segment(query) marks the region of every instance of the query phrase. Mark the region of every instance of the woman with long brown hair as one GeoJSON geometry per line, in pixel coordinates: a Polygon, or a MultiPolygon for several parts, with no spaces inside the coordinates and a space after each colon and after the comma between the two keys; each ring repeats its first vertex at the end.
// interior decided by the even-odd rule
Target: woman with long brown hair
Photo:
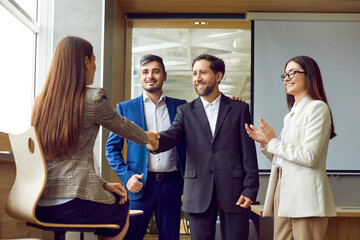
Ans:
{"type": "Polygon", "coordinates": [[[245,127],[250,137],[261,144],[259,149],[273,162],[264,206],[264,216],[274,216],[274,239],[286,240],[291,239],[306,240],[310,239],[317,240],[324,239],[329,216],[336,216],[334,200],[326,172],[326,162],[329,140],[336,136],[331,111],[328,105],[318,64],[311,58],[307,56],[297,56],[287,62],[281,78],[285,86],[288,106],[291,111],[284,117],[284,126],[278,140],[272,127],[260,117],[260,130],[251,125],[245,127]]]}
{"type": "Polygon", "coordinates": [[[154,140],[154,135],[144,131],[135,124],[115,112],[107,98],[104,89],[98,88],[89,88],[93,81],[96,69],[95,58],[92,45],[87,41],[78,37],[69,36],[62,39],[56,48],[43,90],[35,100],[32,116],[32,125],[36,128],[46,161],[47,169],[47,181],[44,191],[36,209],[36,215],[40,220],[48,222],[82,224],[119,224],[121,229],[99,229],[100,239],[122,239],[128,230],[129,206],[127,193],[122,183],[108,183],[95,173],[93,149],[100,125],[115,133],[136,143],[142,145],[154,140]]]}

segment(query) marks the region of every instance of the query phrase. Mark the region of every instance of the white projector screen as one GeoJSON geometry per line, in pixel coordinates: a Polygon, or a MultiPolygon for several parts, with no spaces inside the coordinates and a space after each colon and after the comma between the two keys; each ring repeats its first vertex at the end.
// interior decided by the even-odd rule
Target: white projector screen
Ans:
{"type": "MultiPolygon", "coordinates": [[[[337,173],[360,173],[360,22],[328,22],[298,21],[254,21],[253,28],[254,57],[253,76],[253,108],[254,124],[258,127],[258,118],[262,117],[274,128],[278,137],[283,125],[283,118],[288,111],[285,94],[285,89],[280,77],[284,70],[285,63],[294,56],[306,55],[315,59],[320,67],[329,104],[332,111],[337,137],[330,141],[327,162],[327,171],[337,173]]],[[[258,149],[259,170],[271,170],[271,164],[258,149]]]]}

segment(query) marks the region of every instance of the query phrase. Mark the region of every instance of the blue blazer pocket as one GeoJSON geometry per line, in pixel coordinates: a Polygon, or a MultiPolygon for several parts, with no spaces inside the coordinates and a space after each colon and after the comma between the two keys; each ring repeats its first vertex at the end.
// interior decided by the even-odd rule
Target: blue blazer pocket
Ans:
{"type": "Polygon", "coordinates": [[[189,170],[185,171],[185,173],[184,178],[195,178],[196,176],[196,171],[194,170],[189,170]]]}
{"type": "Polygon", "coordinates": [[[231,176],[237,178],[241,178],[243,175],[243,171],[241,170],[231,170],[231,176]]]}

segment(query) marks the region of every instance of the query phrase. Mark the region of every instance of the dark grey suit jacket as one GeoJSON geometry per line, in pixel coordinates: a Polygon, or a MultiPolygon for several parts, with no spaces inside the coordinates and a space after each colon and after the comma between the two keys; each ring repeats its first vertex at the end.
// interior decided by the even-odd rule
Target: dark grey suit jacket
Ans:
{"type": "Polygon", "coordinates": [[[160,133],[161,137],[159,147],[156,153],[165,151],[177,145],[181,140],[186,139],[186,159],[184,191],[183,200],[183,211],[193,213],[202,213],[207,209],[210,203],[214,186],[215,183],[221,208],[228,212],[240,212],[245,210],[236,204],[241,194],[255,201],[259,187],[258,168],[254,141],[247,134],[245,128],[245,123],[250,123],[251,121],[248,104],[233,100],[221,94],[220,106],[215,131],[213,139],[210,128],[204,108],[200,98],[198,98],[191,102],[178,107],[176,115],[171,127],[167,130],[160,133]]]}

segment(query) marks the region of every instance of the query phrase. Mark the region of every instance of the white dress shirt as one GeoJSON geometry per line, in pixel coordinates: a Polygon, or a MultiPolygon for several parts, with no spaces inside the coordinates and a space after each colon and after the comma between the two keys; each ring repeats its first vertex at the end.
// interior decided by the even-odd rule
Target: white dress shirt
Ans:
{"type": "MultiPolygon", "coordinates": [[[[309,98],[309,96],[307,96],[303,98],[298,104],[295,102],[293,107],[292,108],[290,113],[290,117],[283,129],[280,140],[283,142],[286,142],[286,134],[291,124],[292,120],[296,114],[297,113],[299,112],[304,104],[309,98]]],[[[282,167],[283,158],[282,158],[279,156],[277,156],[276,161],[276,166],[280,168],[281,167],[282,167]]]]}
{"type": "Polygon", "coordinates": [[[212,135],[214,138],[215,129],[218,115],[220,103],[221,95],[220,93],[219,96],[212,102],[211,103],[206,100],[202,97],[201,98],[206,114],[210,127],[212,135]]]}
{"type": "MultiPolygon", "coordinates": [[[[159,103],[154,104],[145,92],[143,94],[144,110],[146,125],[148,131],[156,130],[160,132],[168,129],[171,125],[168,110],[165,101],[166,97],[162,94],[158,102],[159,103]]],[[[148,169],[149,172],[169,172],[173,171],[178,170],[177,163],[177,154],[175,147],[167,151],[155,155],[150,153],[148,154],[149,158],[148,169]]]]}

